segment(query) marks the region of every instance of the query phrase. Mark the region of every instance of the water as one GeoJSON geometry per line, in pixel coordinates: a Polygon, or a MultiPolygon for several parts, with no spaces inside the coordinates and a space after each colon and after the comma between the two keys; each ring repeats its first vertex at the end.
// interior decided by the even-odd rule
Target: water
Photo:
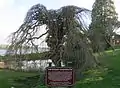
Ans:
{"type": "MultiPolygon", "coordinates": [[[[3,56],[4,56],[7,50],[8,49],[0,49],[0,55],[3,56]]],[[[45,51],[48,51],[50,49],[46,48],[39,48],[39,50],[41,53],[45,51]]],[[[29,53],[31,53],[31,51],[34,52],[36,51],[34,51],[30,50],[26,52],[26,54],[29,53]]],[[[24,55],[25,53],[23,49],[24,55]]]]}
{"type": "MultiPolygon", "coordinates": [[[[48,60],[36,60],[35,62],[31,60],[31,61],[24,61],[22,62],[23,63],[22,69],[24,69],[24,70],[29,70],[34,68],[34,69],[40,69],[40,68],[44,70],[45,68],[48,67],[48,60]],[[36,66],[35,66],[35,63],[36,63],[36,66]],[[35,68],[36,67],[36,68],[35,68]]],[[[6,49],[0,49],[0,54],[1,56],[4,56],[7,50],[6,49]]],[[[10,68],[14,67],[14,66],[12,66],[12,64],[10,65],[10,68]]],[[[54,67],[54,64],[53,64],[54,67]]]]}
{"type": "MultiPolygon", "coordinates": [[[[22,67],[23,70],[38,69],[42,68],[40,69],[45,70],[46,67],[48,67],[48,62],[52,62],[53,61],[49,59],[50,60],[39,60],[31,61],[33,60],[29,61],[22,61],[23,66],[22,67]]],[[[4,56],[7,50],[5,49],[0,49],[0,55],[3,56],[4,56]]],[[[14,67],[11,63],[10,68],[14,67]]],[[[52,66],[55,66],[53,63],[52,64],[52,66]]],[[[62,66],[65,66],[63,64],[62,62],[62,66]]],[[[41,51],[42,53],[42,50],[41,51]]],[[[43,51],[44,51],[44,50],[43,49],[43,51]]]]}
{"type": "Polygon", "coordinates": [[[4,56],[7,50],[5,49],[0,49],[0,55],[3,56],[4,56]]]}

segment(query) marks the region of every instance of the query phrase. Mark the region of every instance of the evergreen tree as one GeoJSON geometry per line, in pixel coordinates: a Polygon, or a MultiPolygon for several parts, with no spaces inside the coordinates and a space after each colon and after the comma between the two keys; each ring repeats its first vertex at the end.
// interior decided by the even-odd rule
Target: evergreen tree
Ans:
{"type": "Polygon", "coordinates": [[[94,48],[94,51],[103,50],[111,46],[111,45],[110,41],[112,36],[113,36],[114,31],[117,27],[118,19],[118,14],[116,13],[114,4],[113,0],[96,0],[94,4],[93,3],[92,16],[91,14],[92,18],[92,22],[90,26],[90,32],[91,40],[93,44],[92,44],[94,48]]]}

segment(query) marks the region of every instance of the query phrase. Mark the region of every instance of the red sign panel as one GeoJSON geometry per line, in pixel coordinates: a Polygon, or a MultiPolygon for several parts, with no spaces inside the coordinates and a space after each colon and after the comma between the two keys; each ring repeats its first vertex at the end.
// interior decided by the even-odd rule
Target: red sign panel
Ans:
{"type": "Polygon", "coordinates": [[[47,86],[72,86],[74,83],[74,72],[72,68],[64,68],[60,67],[54,68],[55,67],[50,67],[46,69],[46,82],[47,86]]]}

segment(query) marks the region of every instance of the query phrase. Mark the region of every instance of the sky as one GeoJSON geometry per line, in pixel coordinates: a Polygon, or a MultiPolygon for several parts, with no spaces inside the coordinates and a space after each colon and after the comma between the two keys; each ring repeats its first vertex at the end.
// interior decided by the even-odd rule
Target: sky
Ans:
{"type": "MultiPolygon", "coordinates": [[[[48,8],[46,9],[57,9],[63,6],[70,5],[75,5],[77,6],[86,8],[91,10],[92,8],[92,6],[95,0],[0,0],[0,44],[7,44],[8,36],[13,32],[17,30],[21,24],[22,24],[27,12],[30,8],[32,6],[39,3],[42,4],[48,8]]],[[[119,14],[119,21],[120,19],[120,0],[114,0],[117,13],[119,14]]]]}

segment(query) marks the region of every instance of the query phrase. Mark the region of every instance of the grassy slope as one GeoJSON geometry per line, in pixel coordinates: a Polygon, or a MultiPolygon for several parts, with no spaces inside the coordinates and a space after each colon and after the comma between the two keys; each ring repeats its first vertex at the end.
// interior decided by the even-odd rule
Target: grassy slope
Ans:
{"type": "Polygon", "coordinates": [[[102,65],[103,67],[104,65],[104,70],[105,70],[107,71],[100,70],[100,69],[88,71],[89,74],[92,74],[90,75],[86,78],[81,80],[82,81],[77,82],[75,88],[120,88],[120,50],[117,50],[113,56],[113,52],[112,51],[108,51],[106,55],[101,59],[102,65]]]}
{"type": "Polygon", "coordinates": [[[36,75],[33,73],[26,73],[20,72],[16,72],[5,70],[0,70],[0,88],[11,88],[12,83],[11,85],[12,81],[12,79],[15,79],[20,77],[24,77],[25,76],[26,77],[36,75]]]}

